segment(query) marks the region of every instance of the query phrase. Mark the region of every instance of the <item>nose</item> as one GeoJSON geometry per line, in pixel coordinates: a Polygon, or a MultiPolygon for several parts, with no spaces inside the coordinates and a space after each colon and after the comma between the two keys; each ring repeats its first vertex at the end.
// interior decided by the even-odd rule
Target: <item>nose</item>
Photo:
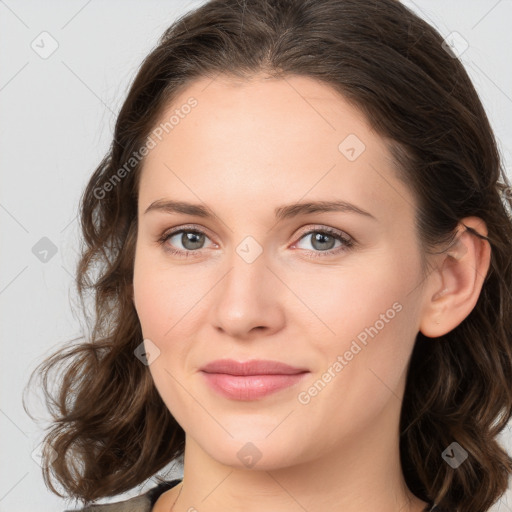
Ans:
{"type": "Polygon", "coordinates": [[[270,264],[264,252],[255,259],[247,258],[237,253],[230,259],[231,267],[217,285],[214,294],[214,305],[211,311],[211,322],[217,330],[233,338],[245,339],[264,332],[268,335],[282,328],[285,320],[284,302],[286,287],[270,264]]]}

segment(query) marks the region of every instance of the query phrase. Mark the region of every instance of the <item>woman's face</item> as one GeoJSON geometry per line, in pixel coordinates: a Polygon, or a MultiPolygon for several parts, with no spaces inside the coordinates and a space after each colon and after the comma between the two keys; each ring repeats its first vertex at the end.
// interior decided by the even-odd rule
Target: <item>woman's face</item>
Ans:
{"type": "Polygon", "coordinates": [[[213,459],[231,466],[246,467],[250,458],[263,468],[283,467],[345,450],[376,428],[385,437],[398,437],[398,422],[408,362],[419,329],[423,288],[419,247],[414,226],[415,203],[409,190],[397,179],[390,155],[382,139],[369,127],[362,115],[327,86],[304,76],[277,80],[259,76],[249,82],[233,82],[224,77],[197,80],[176,98],[154,130],[139,185],[138,230],[134,274],[134,302],[141,322],[152,378],[165,404],[191,440],[213,459]],[[201,369],[210,362],[227,358],[242,362],[257,359],[277,361],[305,371],[298,376],[250,377],[207,376],[201,369]],[[346,202],[353,206],[339,209],[296,206],[320,202],[346,202]],[[289,384],[268,394],[269,385],[289,384]],[[180,203],[181,207],[161,206],[170,201],[180,203]]]}

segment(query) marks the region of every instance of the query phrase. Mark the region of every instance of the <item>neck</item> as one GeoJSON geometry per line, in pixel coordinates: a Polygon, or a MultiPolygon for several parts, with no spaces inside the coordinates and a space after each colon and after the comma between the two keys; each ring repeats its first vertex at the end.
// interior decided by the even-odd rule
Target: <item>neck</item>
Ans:
{"type": "Polygon", "coordinates": [[[307,454],[298,450],[292,456],[297,463],[288,466],[283,462],[258,468],[258,464],[249,469],[234,461],[233,465],[220,463],[200,447],[191,436],[187,436],[184,460],[184,474],[181,492],[172,512],[217,512],[229,510],[243,510],[247,512],[270,510],[277,512],[296,512],[301,509],[310,512],[332,512],[342,510],[346,512],[367,512],[378,510],[382,512],[422,512],[428,505],[410,492],[404,481],[399,458],[397,414],[395,408],[401,404],[393,395],[390,400],[395,400],[397,405],[385,407],[378,421],[368,422],[364,431],[359,430],[335,444],[324,454],[307,454]]]}

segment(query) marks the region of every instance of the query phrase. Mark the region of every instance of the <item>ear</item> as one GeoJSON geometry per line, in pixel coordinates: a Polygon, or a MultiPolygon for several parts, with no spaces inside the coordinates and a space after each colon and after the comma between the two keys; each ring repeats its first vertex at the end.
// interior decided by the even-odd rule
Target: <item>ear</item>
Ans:
{"type": "Polygon", "coordinates": [[[466,217],[460,222],[457,228],[457,236],[452,246],[440,256],[435,269],[428,277],[429,285],[425,288],[426,294],[419,329],[425,336],[435,338],[443,335],[454,329],[468,316],[475,306],[479,296],[490,265],[491,249],[489,242],[470,232],[466,227],[471,228],[481,235],[487,237],[488,231],[484,221],[477,217],[466,217]]]}

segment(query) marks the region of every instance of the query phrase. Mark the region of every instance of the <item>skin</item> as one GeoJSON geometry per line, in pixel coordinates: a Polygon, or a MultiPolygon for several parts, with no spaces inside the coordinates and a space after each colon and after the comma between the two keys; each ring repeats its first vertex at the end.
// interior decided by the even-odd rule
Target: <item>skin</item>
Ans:
{"type": "MultiPolygon", "coordinates": [[[[186,433],[183,483],[161,495],[153,510],[168,512],[181,489],[173,510],[211,512],[230,510],[292,512],[421,511],[427,506],[407,489],[400,466],[398,429],[406,372],[417,332],[433,337],[445,334],[462,322],[476,304],[490,260],[490,246],[460,228],[460,239],[451,252],[429,260],[433,269],[425,279],[420,271],[422,255],[414,225],[415,202],[409,189],[399,180],[384,140],[372,130],[362,114],[326,85],[305,77],[272,79],[260,74],[245,82],[224,76],[192,82],[162,115],[164,121],[192,95],[199,103],[147,154],[140,182],[138,220],[139,226],[134,267],[134,301],[144,335],[160,352],[148,367],[163,401],[186,433]],[[303,382],[256,401],[233,401],[213,392],[198,371],[207,362],[226,357],[241,361],[263,357],[310,370],[303,382]],[[352,359],[305,405],[297,397],[316,383],[367,327],[373,326],[396,302],[402,307],[352,359]],[[273,208],[302,200],[346,200],[371,213],[376,220],[351,212],[312,213],[276,222],[273,208]],[[171,199],[208,205],[217,215],[212,219],[145,209],[156,200],[171,199]],[[353,248],[326,257],[321,254],[344,243],[337,241],[323,248],[306,231],[330,227],[357,241],[353,248]],[[158,239],[166,230],[190,225],[207,233],[198,250],[182,244],[181,233],[159,246],[158,239]],[[355,134],[367,148],[352,162],[337,147],[350,134],[355,134]],[[236,253],[237,248],[247,235],[253,237],[263,252],[250,264],[236,253]],[[250,441],[262,455],[250,469],[236,455],[250,441]],[[186,258],[166,253],[164,246],[195,253],[186,258]]],[[[467,217],[463,222],[486,236],[486,226],[479,218],[467,217]]]]}

